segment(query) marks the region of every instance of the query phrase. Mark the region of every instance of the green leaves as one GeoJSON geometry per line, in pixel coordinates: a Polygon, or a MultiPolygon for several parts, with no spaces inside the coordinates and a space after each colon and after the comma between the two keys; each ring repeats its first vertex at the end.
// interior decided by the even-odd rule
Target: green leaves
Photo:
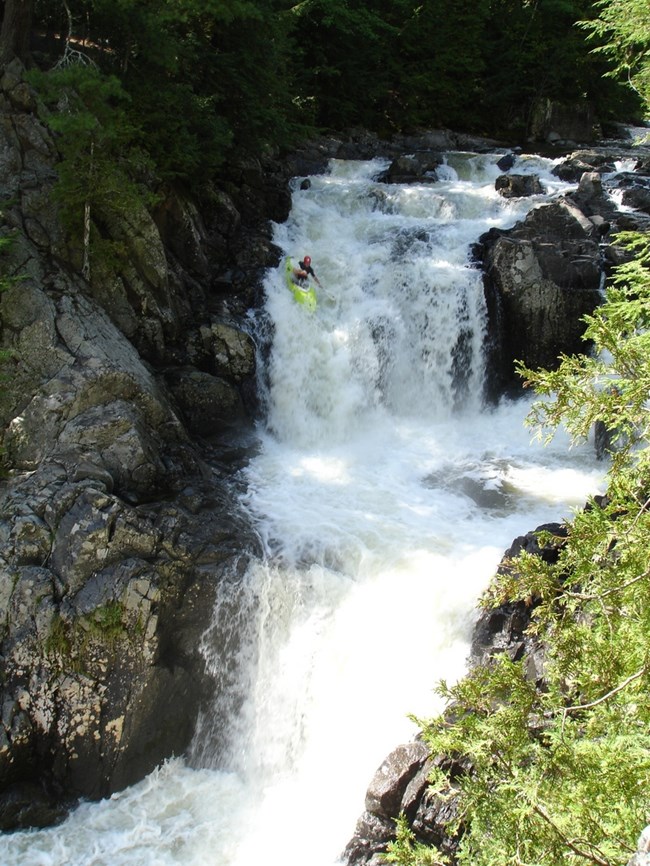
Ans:
{"type": "Polygon", "coordinates": [[[61,159],[57,167],[58,179],[54,194],[61,208],[62,217],[74,243],[84,245],[87,259],[90,238],[83,235],[88,230],[84,217],[96,211],[125,212],[150,200],[150,193],[142,179],[151,173],[151,165],[141,145],[141,133],[129,114],[130,99],[117,78],[103,74],[94,66],[77,64],[47,73],[32,73],[30,77],[50,111],[48,122],[57,133],[61,159]]]}
{"type": "MultiPolygon", "coordinates": [[[[521,370],[545,399],[535,404],[530,423],[552,430],[564,423],[575,437],[587,435],[596,419],[624,433],[611,463],[609,496],[577,513],[564,540],[542,532],[538,544],[555,549],[547,562],[527,552],[500,569],[482,603],[485,607],[519,603],[531,612],[526,642],[536,652],[542,683],[532,682],[525,659],[514,661],[502,652],[451,688],[439,687],[450,706],[444,717],[421,723],[431,754],[454,757],[467,767],[465,774],[452,778],[439,769],[431,782],[433,790],[458,798],[455,830],[460,832],[458,862],[470,866],[589,864],[618,866],[630,859],[637,836],[647,822],[650,800],[650,510],[648,462],[647,397],[650,385],[650,355],[647,351],[648,305],[650,298],[650,236],[619,236],[619,241],[637,256],[617,269],[603,306],[586,322],[597,355],[563,359],[557,372],[521,370]]],[[[390,855],[403,866],[419,862],[416,841],[402,827],[390,855]]]]}
{"type": "Polygon", "coordinates": [[[306,0],[293,10],[294,30],[294,59],[301,102],[313,106],[313,118],[317,125],[333,129],[362,125],[376,129],[385,123],[383,109],[396,86],[397,70],[400,62],[394,42],[397,29],[391,20],[400,16],[404,3],[360,2],[356,0],[306,0]]]}
{"type": "MultiPolygon", "coordinates": [[[[336,130],[362,126],[384,134],[442,125],[491,135],[526,131],[532,102],[541,97],[563,101],[590,98],[603,114],[621,107],[620,75],[627,72],[611,52],[592,54],[586,32],[573,24],[594,14],[588,0],[483,0],[467,5],[445,0],[301,0],[161,0],[68,0],[71,20],[64,19],[59,2],[43,0],[36,7],[36,29],[53,34],[72,30],[68,44],[70,58],[92,60],[105,76],[115,75],[131,101],[124,112],[141,132],[160,179],[202,189],[233,152],[289,145],[314,133],[314,128],[336,130]],[[605,71],[611,70],[614,81],[602,82],[605,71]]],[[[590,24],[609,34],[608,22],[590,24]]],[[[60,47],[50,61],[50,66],[60,59],[60,47]]],[[[644,0],[627,0],[634,8],[644,0]]]]}
{"type": "Polygon", "coordinates": [[[594,4],[598,11],[598,17],[593,20],[580,21],[580,26],[589,31],[592,39],[599,43],[594,51],[605,55],[614,60],[615,67],[608,75],[623,75],[644,101],[646,112],[650,112],[650,7],[645,0],[600,0],[594,4]]]}
{"type": "MultiPolygon", "coordinates": [[[[111,80],[119,91],[106,105],[116,110],[116,122],[102,121],[103,129],[135,131],[138,144],[154,166],[156,179],[201,189],[217,174],[227,157],[234,151],[261,152],[265,147],[289,143],[299,123],[294,120],[289,14],[277,0],[165,0],[161,3],[136,0],[69,0],[72,30],[69,44],[83,47],[83,55],[103,81],[101,98],[105,98],[111,80]]],[[[69,27],[57,17],[56,5],[45,1],[38,9],[43,24],[54,31],[69,27]]],[[[85,85],[82,73],[68,63],[70,73],[79,77],[72,87],[77,90],[85,85]]],[[[70,118],[64,113],[65,136],[75,137],[70,118]]],[[[81,93],[85,108],[98,117],[94,108],[81,93]]],[[[89,116],[75,111],[77,124],[89,116]]],[[[53,56],[47,66],[53,66],[59,57],[53,56]]]]}

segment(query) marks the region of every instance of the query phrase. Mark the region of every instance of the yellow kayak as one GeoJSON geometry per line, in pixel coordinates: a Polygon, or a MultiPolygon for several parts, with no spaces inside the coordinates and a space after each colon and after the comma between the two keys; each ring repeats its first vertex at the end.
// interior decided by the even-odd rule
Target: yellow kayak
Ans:
{"type": "Polygon", "coordinates": [[[307,307],[310,310],[315,310],[317,303],[317,298],[315,290],[312,285],[302,287],[294,282],[292,273],[293,269],[291,258],[287,256],[285,267],[285,273],[287,285],[293,295],[296,302],[307,307]]]}

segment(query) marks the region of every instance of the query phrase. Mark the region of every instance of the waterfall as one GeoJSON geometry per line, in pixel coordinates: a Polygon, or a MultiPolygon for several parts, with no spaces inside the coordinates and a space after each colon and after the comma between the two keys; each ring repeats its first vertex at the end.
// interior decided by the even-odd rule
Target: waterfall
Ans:
{"type": "Polygon", "coordinates": [[[480,273],[470,265],[470,245],[491,226],[506,228],[564,186],[550,174],[550,160],[521,157],[516,170],[540,174],[546,193],[527,199],[504,201],[494,190],[499,154],[449,153],[431,184],[387,185],[377,181],[387,163],[333,161],[327,173],[295,183],[290,220],[275,227],[275,243],[296,260],[308,253],[323,287],[314,313],[297,304],[285,283],[283,266],[267,275],[265,309],[256,327],[264,358],[260,382],[265,410],[257,454],[244,471],[245,502],[267,553],[240,581],[224,586],[202,648],[218,686],[216,702],[199,721],[191,755],[168,762],[141,783],[101,803],[81,805],[60,828],[0,837],[0,861],[8,866],[26,863],[52,866],[252,866],[262,860],[278,866],[334,866],[364,808],[365,787],[387,753],[416,733],[409,715],[426,716],[440,711],[435,682],[463,675],[477,600],[512,538],[580,506],[601,480],[589,445],[569,450],[562,433],[544,450],[523,426],[525,401],[487,408],[482,400],[486,314],[480,273]]]}

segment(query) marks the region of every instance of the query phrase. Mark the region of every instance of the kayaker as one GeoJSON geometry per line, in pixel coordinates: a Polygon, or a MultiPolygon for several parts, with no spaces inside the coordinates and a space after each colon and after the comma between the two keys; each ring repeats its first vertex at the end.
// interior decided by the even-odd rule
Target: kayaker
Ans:
{"type": "Polygon", "coordinates": [[[311,265],[311,257],[307,255],[298,263],[298,267],[294,268],[292,272],[296,282],[298,285],[305,286],[310,275],[312,277],[320,288],[321,284],[311,265]]]}

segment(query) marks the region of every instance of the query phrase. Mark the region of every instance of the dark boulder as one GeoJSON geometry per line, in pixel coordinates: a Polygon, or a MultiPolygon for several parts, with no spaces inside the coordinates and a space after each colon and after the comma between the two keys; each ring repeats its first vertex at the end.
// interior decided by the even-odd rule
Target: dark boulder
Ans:
{"type": "MultiPolygon", "coordinates": [[[[514,662],[525,658],[526,676],[540,687],[543,683],[544,673],[544,652],[538,641],[527,634],[532,614],[539,600],[532,598],[525,601],[511,602],[481,612],[473,631],[470,660],[472,666],[486,664],[495,653],[507,653],[514,662]]],[[[496,573],[517,576],[513,560],[523,552],[536,556],[548,564],[556,563],[567,536],[567,528],[564,524],[552,523],[539,526],[533,531],[516,538],[505,553],[496,573]],[[544,533],[547,537],[543,544],[540,540],[540,533],[544,533]]]]}
{"type": "Polygon", "coordinates": [[[428,751],[424,743],[414,742],[396,748],[379,767],[366,793],[365,805],[367,811],[380,816],[389,818],[399,813],[403,797],[408,785],[427,760],[428,756],[428,751]]]}
{"type": "Polygon", "coordinates": [[[506,154],[498,160],[497,167],[503,172],[507,172],[513,167],[515,163],[517,158],[515,152],[511,152],[506,154]]]}
{"type": "Polygon", "coordinates": [[[482,260],[488,305],[492,394],[497,394],[520,386],[514,371],[515,360],[531,368],[555,368],[562,353],[575,353],[584,350],[582,316],[592,312],[601,301],[602,266],[598,227],[566,197],[532,210],[523,222],[508,231],[491,230],[480,238],[479,256],[482,260]]]}
{"type": "Polygon", "coordinates": [[[577,182],[585,172],[609,173],[616,170],[615,154],[607,151],[589,150],[581,150],[573,153],[554,168],[553,173],[562,180],[568,182],[577,182]]]}
{"type": "Polygon", "coordinates": [[[388,169],[378,177],[378,181],[386,183],[435,183],[438,179],[436,169],[442,162],[442,155],[427,151],[400,156],[393,160],[388,169]]]}
{"type": "Polygon", "coordinates": [[[622,191],[622,203],[624,206],[639,210],[646,214],[650,214],[650,174],[646,174],[639,172],[625,174],[619,179],[618,186],[622,191]]]}
{"type": "Polygon", "coordinates": [[[498,193],[505,198],[525,197],[543,193],[543,188],[537,175],[530,175],[505,174],[498,177],[495,183],[495,188],[498,193]]]}

